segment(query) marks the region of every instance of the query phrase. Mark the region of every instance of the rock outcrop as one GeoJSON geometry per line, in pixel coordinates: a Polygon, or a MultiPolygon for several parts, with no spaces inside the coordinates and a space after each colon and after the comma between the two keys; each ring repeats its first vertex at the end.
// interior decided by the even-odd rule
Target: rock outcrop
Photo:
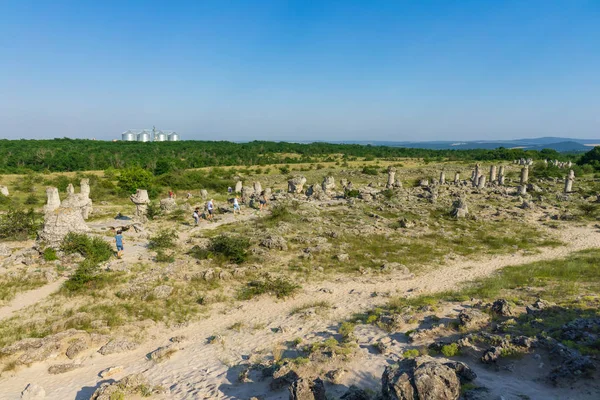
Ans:
{"type": "Polygon", "coordinates": [[[288,192],[298,194],[302,192],[305,184],[307,180],[304,176],[297,176],[287,181],[289,182],[288,183],[288,192]]]}
{"type": "Polygon", "coordinates": [[[382,377],[382,394],[384,399],[395,400],[414,400],[421,399],[454,400],[458,399],[460,395],[460,381],[455,370],[444,364],[430,357],[424,356],[413,359],[404,359],[393,365],[386,367],[382,377]]]}
{"type": "Polygon", "coordinates": [[[45,211],[43,228],[38,237],[50,246],[57,247],[65,236],[70,232],[79,233],[85,233],[90,230],[85,222],[82,210],[86,203],[81,202],[78,198],[74,198],[77,194],[71,195],[61,204],[58,195],[58,190],[55,188],[48,188],[46,192],[48,197],[47,203],[43,210],[45,211]]]}
{"type": "Polygon", "coordinates": [[[147,210],[150,200],[148,195],[147,190],[141,189],[137,189],[136,193],[130,196],[130,200],[136,205],[136,210],[135,214],[135,218],[143,222],[147,221],[147,210]]]}

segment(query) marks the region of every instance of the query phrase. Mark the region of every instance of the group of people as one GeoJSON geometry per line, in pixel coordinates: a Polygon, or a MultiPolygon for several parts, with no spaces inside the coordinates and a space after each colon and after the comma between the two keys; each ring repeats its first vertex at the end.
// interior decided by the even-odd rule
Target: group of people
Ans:
{"type": "MultiPolygon", "coordinates": [[[[205,216],[208,221],[212,221],[214,217],[215,207],[214,199],[210,199],[206,204],[206,212],[205,216]]],[[[233,214],[235,215],[240,214],[241,208],[239,202],[238,196],[233,197],[233,214]]],[[[193,217],[196,225],[198,225],[202,214],[200,210],[200,207],[196,207],[193,213],[193,217]]],[[[267,200],[264,194],[259,197],[259,211],[261,211],[267,207],[267,200]]]]}

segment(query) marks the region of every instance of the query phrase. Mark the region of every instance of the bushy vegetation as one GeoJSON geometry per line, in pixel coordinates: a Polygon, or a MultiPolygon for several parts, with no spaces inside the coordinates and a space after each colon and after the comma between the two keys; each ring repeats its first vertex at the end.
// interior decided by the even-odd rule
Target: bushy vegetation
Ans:
{"type": "Polygon", "coordinates": [[[68,254],[78,253],[86,258],[80,264],[73,275],[64,283],[63,287],[68,293],[72,294],[82,292],[86,290],[101,288],[109,282],[109,277],[104,273],[100,272],[99,263],[103,262],[109,259],[113,253],[111,246],[101,238],[70,232],[63,240],[61,246],[61,250],[68,254]]]}
{"type": "Polygon", "coordinates": [[[33,209],[26,210],[10,208],[6,214],[0,216],[0,239],[21,240],[25,240],[30,238],[34,238],[41,225],[40,216],[35,213],[33,209]]]}
{"type": "Polygon", "coordinates": [[[284,298],[292,295],[301,287],[289,281],[279,277],[275,278],[266,275],[266,277],[248,282],[247,285],[242,288],[238,294],[238,298],[241,300],[247,300],[266,293],[276,296],[278,298],[284,298]]]}
{"type": "Polygon", "coordinates": [[[43,257],[45,261],[53,261],[58,259],[58,257],[54,248],[48,247],[43,251],[43,257]]]}
{"type": "Polygon", "coordinates": [[[151,249],[158,249],[160,250],[171,249],[175,247],[175,243],[178,237],[178,233],[174,230],[168,229],[163,229],[149,239],[149,243],[148,247],[151,249]]]}
{"type": "Polygon", "coordinates": [[[205,248],[195,246],[190,250],[189,254],[199,259],[204,259],[220,257],[224,260],[236,263],[242,263],[248,259],[248,249],[250,246],[250,242],[247,238],[236,236],[230,236],[222,234],[210,239],[209,245],[205,248]]]}

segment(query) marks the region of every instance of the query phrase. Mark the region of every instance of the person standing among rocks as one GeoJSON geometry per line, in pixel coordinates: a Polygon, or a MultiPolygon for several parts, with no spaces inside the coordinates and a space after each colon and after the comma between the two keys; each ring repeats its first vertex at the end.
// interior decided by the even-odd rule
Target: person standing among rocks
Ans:
{"type": "Polygon", "coordinates": [[[238,201],[238,197],[236,196],[235,195],[233,202],[233,211],[234,215],[239,214],[240,212],[240,206],[238,201]]]}
{"type": "Polygon", "coordinates": [[[117,258],[121,259],[123,254],[124,248],[123,243],[124,245],[124,241],[121,230],[117,230],[115,237],[115,240],[117,252],[117,258]]]}
{"type": "Polygon", "coordinates": [[[207,204],[207,208],[208,214],[207,218],[212,221],[213,220],[214,206],[213,199],[210,199],[207,204]]]}
{"type": "Polygon", "coordinates": [[[200,208],[196,207],[193,213],[193,217],[195,221],[195,224],[198,225],[199,223],[200,214],[199,213],[199,209],[200,208]]]}
{"type": "Polygon", "coordinates": [[[262,194],[259,201],[259,211],[263,212],[262,211],[264,207],[265,209],[267,204],[266,196],[263,194],[262,194]]]}

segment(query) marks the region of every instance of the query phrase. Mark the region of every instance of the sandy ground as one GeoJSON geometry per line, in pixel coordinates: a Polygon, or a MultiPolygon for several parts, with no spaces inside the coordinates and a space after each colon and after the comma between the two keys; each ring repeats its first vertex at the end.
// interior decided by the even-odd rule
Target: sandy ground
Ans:
{"type": "MultiPolygon", "coordinates": [[[[28,383],[36,383],[44,388],[49,399],[87,399],[103,381],[97,373],[109,367],[122,365],[125,370],[107,381],[117,380],[133,372],[143,372],[153,384],[164,386],[166,393],[157,397],[167,399],[248,399],[252,396],[260,396],[264,399],[288,399],[287,391],[270,392],[266,382],[239,384],[237,378],[240,368],[236,366],[253,354],[261,352],[269,354],[277,344],[299,337],[310,338],[335,326],[344,318],[385,303],[388,299],[384,296],[373,296],[373,292],[408,295],[436,292],[455,288],[461,283],[489,275],[495,271],[506,266],[564,257],[575,251],[600,246],[600,235],[597,229],[590,227],[571,227],[557,232],[566,245],[555,248],[542,249],[541,253],[526,255],[519,253],[478,260],[454,260],[412,280],[403,280],[394,274],[382,276],[342,277],[324,283],[305,285],[299,295],[284,301],[265,296],[233,306],[217,306],[205,319],[174,330],[162,326],[153,328],[151,338],[134,351],[105,356],[93,352],[80,360],[83,364],[82,368],[59,375],[51,375],[46,371],[52,362],[39,363],[0,378],[0,399],[17,399],[28,383]],[[181,349],[169,359],[161,363],[150,362],[146,356],[149,352],[169,343],[169,337],[183,335],[187,339],[181,343],[181,349]],[[297,315],[289,315],[292,308],[321,300],[331,303],[334,307],[320,318],[304,319],[297,315]],[[224,337],[224,345],[208,344],[207,338],[218,333],[224,337]],[[243,322],[246,328],[239,332],[226,329],[237,322],[243,322]]],[[[386,363],[373,359],[370,363],[367,350],[356,370],[349,374],[346,383],[376,387],[386,363]]],[[[506,387],[507,400],[521,393],[527,394],[532,398],[569,398],[569,394],[558,391],[549,391],[545,385],[537,384],[522,388],[506,387]]],[[[493,384],[494,378],[483,373],[481,384],[493,384]]],[[[36,290],[38,296],[47,290],[52,291],[49,285],[36,290]]],[[[32,293],[24,293],[22,298],[31,301],[32,293]]]]}

